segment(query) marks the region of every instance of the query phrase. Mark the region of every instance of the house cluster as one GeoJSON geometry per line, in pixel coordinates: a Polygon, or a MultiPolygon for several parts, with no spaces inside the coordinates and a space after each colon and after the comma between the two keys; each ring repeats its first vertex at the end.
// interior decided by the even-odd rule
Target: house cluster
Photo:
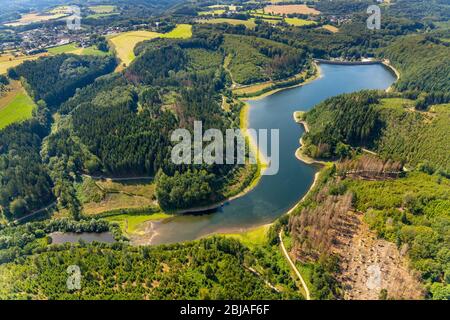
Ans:
{"type": "Polygon", "coordinates": [[[119,27],[97,27],[94,29],[83,29],[76,31],[70,30],[63,26],[53,26],[51,27],[43,27],[31,30],[24,31],[19,34],[21,41],[19,42],[10,42],[0,43],[0,51],[6,51],[8,50],[19,51],[24,54],[31,55],[43,52],[49,48],[75,42],[81,47],[89,47],[93,45],[91,38],[92,35],[106,35],[128,31],[127,28],[119,27]]]}

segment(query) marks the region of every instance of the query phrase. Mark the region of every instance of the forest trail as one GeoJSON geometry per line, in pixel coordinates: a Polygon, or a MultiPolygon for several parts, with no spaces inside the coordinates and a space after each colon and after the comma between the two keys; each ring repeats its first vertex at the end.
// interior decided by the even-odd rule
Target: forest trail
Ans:
{"type": "Polygon", "coordinates": [[[300,273],[293,262],[292,261],[284,245],[282,237],[282,229],[279,233],[279,237],[281,246],[283,253],[296,274],[300,280],[302,284],[304,290],[306,294],[306,300],[311,300],[310,295],[310,293],[305,281],[304,280],[300,273]]]}
{"type": "Polygon", "coordinates": [[[56,201],[41,209],[35,211],[31,213],[19,218],[15,220],[14,219],[14,223],[16,223],[20,222],[25,219],[40,213],[47,210],[55,205],[56,205],[56,201]]]}

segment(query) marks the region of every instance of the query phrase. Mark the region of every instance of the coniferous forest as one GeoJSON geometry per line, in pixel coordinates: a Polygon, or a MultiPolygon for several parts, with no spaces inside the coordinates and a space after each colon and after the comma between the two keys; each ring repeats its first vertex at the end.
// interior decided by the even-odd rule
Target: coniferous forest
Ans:
{"type": "MultiPolygon", "coordinates": [[[[366,8],[377,1],[354,0],[291,2],[319,12],[315,14],[289,12],[283,15],[268,12],[269,2],[222,1],[218,8],[210,1],[108,1],[106,8],[93,1],[82,4],[84,29],[68,36],[88,35],[88,43],[73,44],[76,50],[64,50],[57,46],[49,47],[0,73],[0,114],[9,108],[18,113],[23,102],[10,106],[16,95],[28,96],[34,104],[31,115],[0,130],[0,299],[124,299],[175,300],[372,299],[450,299],[450,28],[450,5],[444,1],[399,0],[381,5],[382,19],[381,30],[368,30],[366,8]],[[222,215],[235,197],[248,195],[261,181],[261,169],[267,164],[175,164],[171,159],[173,131],[183,128],[194,134],[194,123],[201,120],[204,130],[215,129],[222,133],[248,126],[248,97],[264,98],[278,90],[320,80],[320,66],[316,59],[331,60],[335,63],[384,63],[388,71],[397,74],[397,79],[388,90],[364,90],[332,96],[293,118],[306,126],[296,157],[308,163],[318,162],[314,185],[289,213],[257,226],[230,230],[223,226],[220,234],[208,234],[191,241],[151,245],[166,222],[182,229],[194,220],[207,229],[211,215],[222,215]],[[376,258],[386,271],[389,284],[371,291],[364,287],[367,263],[380,251],[376,258]],[[81,290],[66,289],[67,267],[78,265],[82,271],[81,290]],[[58,242],[58,237],[88,235],[80,240],[58,242]],[[124,62],[123,45],[133,44],[126,53],[130,62],[124,62]],[[92,234],[96,240],[111,237],[106,241],[86,241],[92,234]],[[129,36],[124,43],[116,39],[129,36]]],[[[32,9],[43,13],[69,2],[48,0],[34,6],[25,1],[0,14],[0,65],[21,56],[33,55],[33,50],[18,50],[8,60],[2,58],[29,37],[29,31],[54,32],[63,24],[58,19],[8,26],[32,9]]],[[[271,6],[286,8],[284,1],[271,6]]],[[[245,155],[248,159],[251,147],[245,148],[245,155]]]]}

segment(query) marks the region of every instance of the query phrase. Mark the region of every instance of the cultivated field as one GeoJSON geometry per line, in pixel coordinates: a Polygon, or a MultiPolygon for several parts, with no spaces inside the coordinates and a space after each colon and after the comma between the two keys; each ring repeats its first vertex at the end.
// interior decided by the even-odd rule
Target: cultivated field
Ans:
{"type": "Polygon", "coordinates": [[[41,22],[46,21],[58,19],[63,17],[67,15],[64,13],[54,13],[56,14],[51,13],[43,14],[35,13],[31,13],[29,14],[23,15],[20,19],[9,23],[4,24],[7,26],[14,27],[18,26],[27,25],[33,23],[41,22]]]}
{"type": "Polygon", "coordinates": [[[216,9],[218,10],[204,11],[199,12],[197,13],[201,16],[204,15],[220,15],[226,12],[225,11],[224,9],[216,9]]]}
{"type": "Polygon", "coordinates": [[[0,74],[5,74],[9,68],[14,67],[20,64],[25,61],[29,60],[33,60],[46,55],[46,53],[35,55],[30,56],[22,55],[15,56],[9,53],[7,54],[0,55],[0,74]]]}
{"type": "Polygon", "coordinates": [[[96,47],[89,47],[85,48],[79,47],[74,43],[70,43],[65,45],[50,48],[46,51],[51,54],[54,55],[58,54],[67,53],[81,55],[105,55],[109,53],[98,50],[96,47]]]}
{"type": "Polygon", "coordinates": [[[120,14],[116,11],[117,7],[116,6],[108,5],[100,5],[96,6],[90,6],[89,9],[94,13],[89,15],[86,18],[98,19],[99,18],[111,16],[120,14]]]}
{"type": "Polygon", "coordinates": [[[327,30],[333,33],[335,33],[339,31],[340,30],[336,27],[331,25],[326,25],[322,26],[322,28],[327,30]]]}
{"type": "Polygon", "coordinates": [[[192,36],[192,26],[185,24],[180,24],[173,30],[167,34],[163,34],[155,32],[142,30],[138,31],[133,31],[122,33],[109,39],[116,52],[116,54],[122,62],[124,64],[127,66],[135,59],[134,51],[134,47],[139,43],[146,40],[149,40],[160,37],[161,38],[188,38],[192,36]]]}
{"type": "Polygon", "coordinates": [[[270,5],[263,8],[266,13],[278,14],[280,15],[296,13],[301,14],[317,15],[321,12],[313,8],[311,8],[305,5],[270,5]]]}
{"type": "Polygon", "coordinates": [[[35,105],[31,98],[30,98],[21,85],[19,81],[13,81],[10,85],[10,90],[4,96],[0,96],[0,130],[13,123],[31,118],[32,114],[32,110],[34,109],[35,105]]]}
{"type": "Polygon", "coordinates": [[[256,26],[254,19],[244,20],[235,19],[221,18],[213,18],[215,19],[202,20],[198,20],[199,23],[203,23],[216,24],[225,23],[233,25],[245,25],[247,28],[252,29],[256,26]]]}
{"type": "Polygon", "coordinates": [[[116,6],[110,5],[100,5],[96,6],[90,6],[89,9],[94,12],[98,14],[104,14],[111,13],[116,10],[116,6]]]}
{"type": "Polygon", "coordinates": [[[141,30],[139,31],[132,31],[123,33],[113,37],[109,39],[114,48],[119,59],[127,66],[133,61],[135,57],[133,49],[139,42],[156,38],[160,36],[160,33],[154,32],[141,30]]]}
{"type": "Polygon", "coordinates": [[[316,24],[316,22],[308,20],[297,18],[285,18],[286,23],[287,23],[294,26],[303,26],[316,24]]]}

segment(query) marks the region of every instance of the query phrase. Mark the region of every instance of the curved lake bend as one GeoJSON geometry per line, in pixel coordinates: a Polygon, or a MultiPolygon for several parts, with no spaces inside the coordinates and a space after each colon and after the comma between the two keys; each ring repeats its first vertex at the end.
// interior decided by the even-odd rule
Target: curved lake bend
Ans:
{"type": "Polygon", "coordinates": [[[303,133],[303,128],[293,121],[293,112],[299,110],[306,111],[327,98],[341,94],[367,89],[386,89],[396,80],[395,76],[381,64],[371,65],[342,65],[320,64],[321,77],[306,85],[281,91],[262,99],[249,101],[250,106],[249,115],[249,127],[256,129],[279,129],[280,145],[280,166],[278,174],[273,176],[263,176],[256,187],[247,194],[228,203],[212,214],[196,215],[182,215],[155,222],[148,222],[148,229],[151,234],[146,235],[147,243],[155,244],[170,243],[193,240],[205,235],[213,233],[238,231],[272,222],[295,205],[311,186],[317,169],[313,166],[305,164],[296,159],[295,152],[299,145],[299,139],[303,133]]]}

